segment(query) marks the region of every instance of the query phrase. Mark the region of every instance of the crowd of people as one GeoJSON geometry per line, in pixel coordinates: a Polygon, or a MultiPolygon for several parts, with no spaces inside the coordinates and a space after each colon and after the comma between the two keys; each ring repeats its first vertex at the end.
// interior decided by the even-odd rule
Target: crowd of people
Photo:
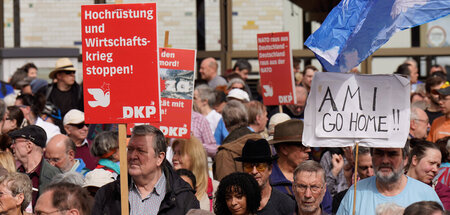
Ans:
{"type": "MultiPolygon", "coordinates": [[[[296,104],[269,107],[263,104],[260,85],[252,91],[247,82],[252,66],[247,60],[239,59],[232,69],[222,76],[218,74],[218,64],[214,58],[206,58],[201,63],[193,94],[191,137],[187,139],[166,138],[158,128],[150,125],[138,125],[133,128],[127,144],[128,185],[130,214],[266,214],[307,215],[346,214],[375,214],[379,215],[402,214],[447,214],[450,207],[450,88],[445,68],[438,65],[433,66],[424,82],[419,81],[417,63],[413,60],[406,61],[393,73],[409,77],[411,86],[411,108],[409,136],[404,148],[369,148],[365,146],[337,148],[309,148],[302,143],[304,110],[314,75],[319,69],[310,65],[299,71],[299,61],[294,62],[296,104]]],[[[121,214],[120,163],[117,124],[86,124],[83,107],[83,86],[75,81],[75,68],[68,58],[60,58],[46,80],[37,78],[38,68],[31,62],[16,70],[9,81],[0,83],[0,214],[121,214]]]]}

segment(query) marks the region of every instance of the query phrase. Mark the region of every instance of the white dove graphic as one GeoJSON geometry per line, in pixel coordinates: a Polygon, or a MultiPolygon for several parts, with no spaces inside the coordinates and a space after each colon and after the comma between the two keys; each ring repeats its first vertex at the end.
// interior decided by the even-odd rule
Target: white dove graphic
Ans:
{"type": "Polygon", "coordinates": [[[96,101],[88,101],[88,104],[92,107],[96,107],[98,106],[105,107],[109,106],[110,102],[110,93],[108,90],[105,94],[104,91],[102,89],[98,88],[87,88],[88,92],[93,96],[96,101]]]}

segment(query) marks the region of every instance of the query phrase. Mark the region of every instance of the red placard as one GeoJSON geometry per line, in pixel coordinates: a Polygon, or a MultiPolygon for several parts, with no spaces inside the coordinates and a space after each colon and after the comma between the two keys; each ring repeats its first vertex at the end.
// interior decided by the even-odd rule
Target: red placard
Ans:
{"type": "Polygon", "coordinates": [[[258,53],[258,57],[260,69],[260,76],[261,86],[263,90],[263,103],[266,105],[294,104],[296,100],[294,84],[294,78],[292,70],[292,56],[289,39],[289,32],[279,32],[277,33],[266,33],[257,35],[258,53]]]}
{"type": "Polygon", "coordinates": [[[144,4],[111,4],[82,6],[81,14],[82,22],[82,43],[85,119],[86,123],[116,123],[145,122],[161,122],[160,109],[160,96],[158,67],[157,28],[157,18],[156,3],[146,3],[144,4]]]}
{"type": "MultiPolygon", "coordinates": [[[[159,52],[161,85],[161,111],[162,121],[159,123],[150,123],[161,130],[164,133],[165,137],[174,138],[190,138],[191,123],[192,101],[194,86],[194,77],[196,54],[196,50],[164,48],[160,48],[159,52]]],[[[128,129],[126,130],[130,133],[135,124],[128,124],[128,129]]]]}

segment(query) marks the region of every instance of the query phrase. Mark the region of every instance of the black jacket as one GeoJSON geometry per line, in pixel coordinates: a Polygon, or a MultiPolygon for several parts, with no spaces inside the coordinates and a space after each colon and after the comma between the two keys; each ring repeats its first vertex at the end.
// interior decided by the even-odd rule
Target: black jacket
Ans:
{"type": "MultiPolygon", "coordinates": [[[[193,189],[173,171],[172,166],[165,160],[162,165],[162,169],[166,177],[166,194],[160,206],[158,214],[161,215],[165,214],[182,215],[186,214],[191,209],[199,209],[199,203],[195,196],[193,189]]],[[[120,188],[120,176],[117,180],[105,185],[98,190],[96,194],[94,206],[92,211],[92,215],[121,215],[120,188]]],[[[129,187],[131,181],[129,177],[129,187]]]]}

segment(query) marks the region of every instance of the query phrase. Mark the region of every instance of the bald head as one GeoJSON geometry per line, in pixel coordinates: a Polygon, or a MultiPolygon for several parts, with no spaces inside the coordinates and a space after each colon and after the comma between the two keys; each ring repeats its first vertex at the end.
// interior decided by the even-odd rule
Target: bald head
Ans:
{"type": "Polygon", "coordinates": [[[215,59],[210,57],[205,59],[204,59],[201,64],[200,69],[199,71],[202,79],[209,81],[213,79],[217,74],[217,71],[218,65],[215,59]]]}
{"type": "Polygon", "coordinates": [[[74,143],[70,139],[67,135],[59,134],[53,137],[47,144],[45,151],[45,157],[50,164],[57,167],[64,172],[68,172],[72,168],[75,163],[75,153],[76,147],[74,143]]]}
{"type": "Polygon", "coordinates": [[[307,88],[305,88],[301,86],[296,86],[296,94],[297,104],[292,104],[286,105],[295,116],[299,116],[303,113],[306,103],[306,101],[308,93],[306,89],[307,88]]]}

